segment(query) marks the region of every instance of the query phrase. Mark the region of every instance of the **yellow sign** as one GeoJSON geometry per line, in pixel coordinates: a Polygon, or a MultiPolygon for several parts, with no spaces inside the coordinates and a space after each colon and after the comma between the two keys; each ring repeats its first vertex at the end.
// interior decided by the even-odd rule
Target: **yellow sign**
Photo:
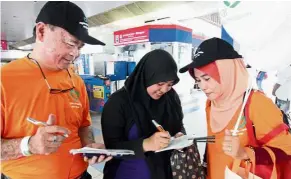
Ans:
{"type": "Polygon", "coordinates": [[[93,85],[93,94],[94,98],[100,99],[104,99],[104,87],[102,86],[97,86],[93,85]]]}

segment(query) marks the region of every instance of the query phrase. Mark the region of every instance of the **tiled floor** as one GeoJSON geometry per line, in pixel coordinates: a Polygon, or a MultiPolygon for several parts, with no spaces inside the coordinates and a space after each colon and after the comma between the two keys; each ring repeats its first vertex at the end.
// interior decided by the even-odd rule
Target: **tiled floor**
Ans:
{"type": "MultiPolygon", "coordinates": [[[[104,143],[103,140],[101,129],[101,118],[100,114],[95,113],[91,113],[92,121],[93,131],[96,143],[97,142],[104,143]]],[[[88,167],[87,171],[92,175],[93,179],[102,179],[103,177],[103,173],[104,163],[99,163],[101,164],[97,164],[88,167]]]]}

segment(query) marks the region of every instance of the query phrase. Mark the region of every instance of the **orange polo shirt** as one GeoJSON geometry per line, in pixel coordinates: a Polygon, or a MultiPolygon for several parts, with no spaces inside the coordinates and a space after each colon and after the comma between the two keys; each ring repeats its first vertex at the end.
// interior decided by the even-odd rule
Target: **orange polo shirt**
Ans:
{"type": "MultiPolygon", "coordinates": [[[[27,117],[31,117],[41,121],[46,122],[50,113],[55,114],[57,119],[56,125],[67,128],[72,132],[68,138],[64,140],[57,152],[49,155],[34,155],[13,160],[1,161],[1,169],[4,174],[13,179],[60,179],[75,178],[80,175],[87,169],[88,164],[83,161],[83,157],[79,155],[74,156],[69,153],[70,149],[82,148],[81,143],[78,133],[79,128],[91,125],[91,119],[90,119],[88,99],[85,86],[82,79],[77,75],[69,71],[75,84],[75,89],[65,93],[55,94],[50,94],[47,84],[46,84],[39,68],[35,63],[27,58],[23,58],[11,62],[1,68],[1,138],[7,139],[22,138],[26,136],[31,136],[35,134],[38,127],[26,120],[27,117]]],[[[43,69],[45,75],[51,87],[61,89],[67,89],[72,87],[72,83],[66,70],[58,71],[51,71],[43,69]]]]}
{"type": "MultiPolygon", "coordinates": [[[[213,133],[210,127],[210,119],[209,115],[211,106],[209,101],[207,101],[206,109],[207,119],[207,125],[208,135],[216,135],[216,142],[207,144],[208,148],[207,158],[208,168],[208,179],[223,179],[224,177],[225,167],[228,166],[228,168],[232,169],[234,159],[224,153],[222,149],[222,145],[225,134],[225,129],[233,130],[237,119],[241,108],[239,108],[227,126],[221,132],[213,133]]],[[[250,112],[249,116],[255,127],[255,132],[258,140],[260,139],[268,133],[273,129],[283,123],[282,115],[281,112],[273,102],[267,97],[263,94],[259,92],[254,92],[250,104],[250,112]]],[[[281,149],[285,152],[290,155],[291,153],[291,143],[288,141],[291,141],[291,135],[286,133],[282,133],[266,144],[269,146],[281,149]]],[[[249,141],[246,130],[243,135],[239,136],[241,146],[244,147],[248,145],[249,141]]],[[[239,129],[243,129],[246,128],[246,121],[243,117],[240,124],[239,129]]]]}

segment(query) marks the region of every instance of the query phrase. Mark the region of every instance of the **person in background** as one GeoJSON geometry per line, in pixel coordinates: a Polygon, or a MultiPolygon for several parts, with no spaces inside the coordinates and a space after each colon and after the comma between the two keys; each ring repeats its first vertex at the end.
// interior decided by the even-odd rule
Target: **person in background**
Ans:
{"type": "Polygon", "coordinates": [[[258,89],[263,92],[264,92],[263,87],[262,89],[262,84],[263,80],[267,79],[267,73],[263,71],[259,71],[257,75],[256,81],[257,83],[258,89]]]}
{"type": "MultiPolygon", "coordinates": [[[[35,46],[32,53],[23,58],[11,62],[1,68],[1,171],[5,176],[15,179],[44,179],[91,178],[87,171],[88,163],[88,159],[80,155],[73,156],[68,152],[72,149],[77,149],[86,146],[96,148],[104,148],[103,144],[95,143],[94,137],[90,126],[91,122],[88,99],[84,83],[81,78],[68,69],[70,64],[78,57],[81,49],[85,43],[96,45],[106,45],[95,38],[88,35],[88,25],[83,11],[77,6],[70,2],[59,2],[47,2],[41,10],[36,20],[36,25],[34,29],[34,35],[36,39],[35,46]],[[47,123],[42,126],[35,125],[25,120],[29,117],[47,123]]],[[[89,160],[90,164],[105,161],[111,159],[100,156],[99,158],[95,157],[89,160]]]]}
{"type": "Polygon", "coordinates": [[[183,115],[179,97],[172,87],[178,83],[179,79],[177,75],[177,66],[172,56],[167,52],[163,50],[155,50],[144,55],[135,68],[133,72],[126,81],[124,87],[113,94],[109,99],[105,105],[102,113],[101,122],[104,141],[107,148],[114,149],[126,149],[135,151],[135,156],[131,157],[117,158],[106,163],[104,170],[104,179],[171,179],[172,175],[170,161],[171,150],[159,153],[155,152],[168,146],[171,136],[179,137],[185,132],[182,121],[183,115]],[[164,132],[159,132],[151,120],[154,120],[164,128],[164,132]]]}
{"type": "Polygon", "coordinates": [[[281,70],[277,72],[277,81],[273,88],[272,95],[276,96],[276,105],[283,111],[287,114],[290,114],[290,109],[291,91],[291,65],[288,65],[288,66],[281,70]]]}
{"type": "MultiPolygon", "coordinates": [[[[231,131],[236,123],[242,106],[244,96],[249,84],[249,78],[245,65],[242,60],[242,56],[237,53],[230,44],[223,40],[218,38],[211,38],[201,43],[197,51],[192,63],[180,69],[181,74],[188,71],[198,84],[201,89],[207,96],[206,113],[208,136],[216,135],[216,142],[213,144],[207,144],[207,151],[206,156],[207,160],[208,176],[209,179],[224,179],[225,167],[231,168],[235,159],[246,161],[250,161],[258,165],[272,165],[272,160],[268,153],[262,147],[269,146],[275,154],[277,164],[286,160],[291,157],[291,136],[287,131],[281,133],[265,144],[261,147],[249,147],[249,140],[247,132],[243,130],[246,128],[246,121],[244,117],[240,124],[239,129],[244,131],[241,136],[233,136],[231,131]]],[[[259,140],[266,134],[279,126],[284,125],[281,112],[273,102],[261,92],[254,91],[251,99],[250,108],[250,119],[254,126],[256,135],[259,140]]],[[[270,179],[267,177],[260,176],[264,179],[270,179]]]]}

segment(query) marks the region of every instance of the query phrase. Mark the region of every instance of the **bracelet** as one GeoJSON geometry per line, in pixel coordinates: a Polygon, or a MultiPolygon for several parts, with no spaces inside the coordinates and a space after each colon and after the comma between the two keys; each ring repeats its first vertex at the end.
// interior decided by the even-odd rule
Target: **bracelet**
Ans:
{"type": "Polygon", "coordinates": [[[32,154],[29,149],[29,141],[31,136],[27,136],[25,137],[21,140],[20,149],[23,156],[31,156],[32,154]]]}
{"type": "MultiPolygon", "coordinates": [[[[251,159],[250,158],[248,159],[243,160],[248,163],[252,163],[251,159]]],[[[254,153],[255,153],[254,148],[252,146],[248,146],[248,148],[252,150],[253,152],[254,153]]]]}

